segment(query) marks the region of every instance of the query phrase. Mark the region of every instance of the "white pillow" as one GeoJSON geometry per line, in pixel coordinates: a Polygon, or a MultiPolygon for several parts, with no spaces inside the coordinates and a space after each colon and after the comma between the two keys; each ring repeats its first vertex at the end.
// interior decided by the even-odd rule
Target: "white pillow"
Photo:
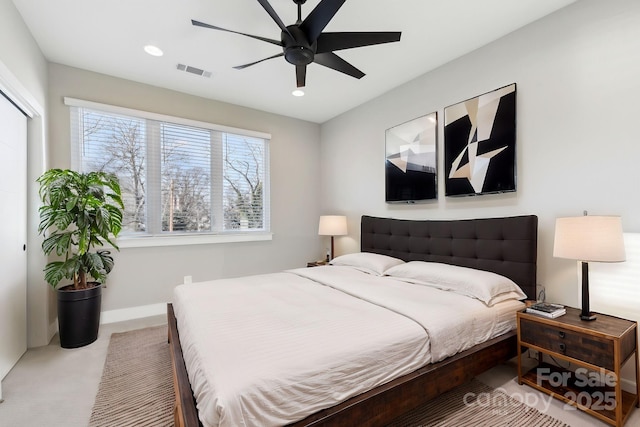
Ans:
{"type": "Polygon", "coordinates": [[[359,252],[339,256],[330,261],[330,265],[345,266],[349,266],[365,272],[371,274],[382,276],[387,269],[404,263],[404,261],[400,259],[384,255],[366,252],[359,252]]]}
{"type": "Polygon", "coordinates": [[[486,271],[440,263],[419,261],[412,261],[386,270],[385,275],[411,282],[435,287],[445,290],[451,291],[477,299],[490,306],[507,299],[526,299],[526,294],[510,279],[495,273],[486,271]]]}

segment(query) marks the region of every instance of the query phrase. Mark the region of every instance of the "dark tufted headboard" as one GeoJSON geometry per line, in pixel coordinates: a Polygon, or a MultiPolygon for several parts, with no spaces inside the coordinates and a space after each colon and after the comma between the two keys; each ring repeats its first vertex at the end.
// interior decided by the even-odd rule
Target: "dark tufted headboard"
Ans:
{"type": "Polygon", "coordinates": [[[534,215],[512,217],[456,220],[407,220],[362,216],[361,225],[361,251],[377,253],[392,256],[406,261],[419,260],[445,263],[495,272],[511,279],[520,286],[530,299],[536,299],[537,224],[539,219],[534,215]]]}

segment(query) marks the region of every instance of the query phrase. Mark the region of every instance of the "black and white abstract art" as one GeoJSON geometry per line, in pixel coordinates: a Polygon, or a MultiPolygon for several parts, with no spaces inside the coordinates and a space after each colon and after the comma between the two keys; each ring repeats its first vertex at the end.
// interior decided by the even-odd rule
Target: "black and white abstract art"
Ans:
{"type": "Polygon", "coordinates": [[[445,167],[445,196],[463,196],[516,191],[516,83],[445,108],[444,145],[445,167]]]}
{"type": "Polygon", "coordinates": [[[437,159],[436,155],[437,137],[437,113],[435,112],[385,130],[385,143],[386,156],[385,165],[385,196],[386,202],[409,203],[437,199],[437,159]]]}

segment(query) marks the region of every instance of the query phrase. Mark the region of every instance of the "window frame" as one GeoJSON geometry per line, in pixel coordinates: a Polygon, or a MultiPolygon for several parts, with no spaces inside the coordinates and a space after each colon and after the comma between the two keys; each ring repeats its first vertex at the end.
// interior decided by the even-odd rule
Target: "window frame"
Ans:
{"type": "MultiPolygon", "coordinates": [[[[145,233],[120,235],[116,242],[120,248],[167,246],[245,242],[272,240],[273,234],[271,230],[270,173],[269,145],[271,138],[271,134],[263,132],[249,130],[172,116],[78,99],[65,96],[64,103],[68,107],[86,108],[103,112],[188,126],[203,128],[209,130],[261,139],[265,139],[265,174],[263,188],[263,195],[267,205],[264,211],[264,218],[265,230],[251,231],[227,230],[192,233],[187,232],[183,233],[176,232],[172,233],[154,234],[145,233]]],[[[81,158],[81,145],[79,139],[83,132],[71,129],[71,167],[79,170],[81,158]]],[[[74,123],[70,108],[69,113],[70,128],[74,123]]],[[[82,123],[77,123],[79,127],[82,123]]],[[[216,208],[212,207],[212,212],[216,208]]]]}

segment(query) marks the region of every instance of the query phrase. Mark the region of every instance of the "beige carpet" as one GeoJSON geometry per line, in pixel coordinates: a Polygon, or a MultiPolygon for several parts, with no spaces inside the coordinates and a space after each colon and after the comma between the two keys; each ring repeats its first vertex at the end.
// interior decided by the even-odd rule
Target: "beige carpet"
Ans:
{"type": "Polygon", "coordinates": [[[155,427],[174,426],[173,413],[174,397],[169,348],[167,341],[167,326],[163,325],[121,333],[112,334],[108,349],[102,377],[88,427],[138,427],[151,426],[155,427]]]}
{"type": "MultiPolygon", "coordinates": [[[[120,333],[112,333],[102,378],[92,413],[89,427],[172,426],[174,397],[169,350],[167,342],[167,325],[120,333]]],[[[495,390],[480,382],[475,380],[449,392],[403,416],[392,423],[392,427],[474,427],[483,426],[500,427],[569,427],[563,423],[519,402],[499,390],[495,390]]]]}

